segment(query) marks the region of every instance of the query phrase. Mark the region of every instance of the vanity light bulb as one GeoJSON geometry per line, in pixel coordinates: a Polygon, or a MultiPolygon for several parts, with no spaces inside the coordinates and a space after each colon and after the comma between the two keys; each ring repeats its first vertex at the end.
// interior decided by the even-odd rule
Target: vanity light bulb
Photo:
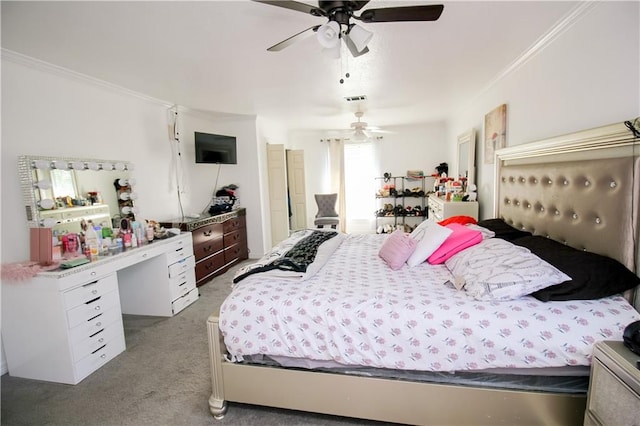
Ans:
{"type": "Polygon", "coordinates": [[[96,171],[100,170],[99,164],[96,162],[88,162],[87,164],[87,168],[91,170],[96,171]]]}
{"type": "Polygon", "coordinates": [[[101,165],[101,169],[107,171],[112,171],[114,169],[114,165],[111,163],[102,163],[101,165]]]}
{"type": "Polygon", "coordinates": [[[46,170],[50,169],[51,168],[51,164],[49,161],[45,160],[35,160],[33,163],[33,167],[37,169],[46,170]]]}
{"type": "Polygon", "coordinates": [[[55,160],[53,163],[53,167],[56,169],[61,170],[69,170],[69,163],[59,160],[55,160]]]}
{"type": "Polygon", "coordinates": [[[125,169],[126,168],[124,163],[116,163],[114,167],[116,171],[124,171],[125,169]]]}
{"type": "Polygon", "coordinates": [[[132,209],[130,208],[132,207],[126,206],[121,209],[122,214],[123,214],[127,215],[131,213],[132,209]]]}
{"type": "Polygon", "coordinates": [[[82,162],[80,161],[75,161],[70,164],[70,165],[73,170],[84,170],[85,166],[86,165],[82,162]]]}
{"type": "Polygon", "coordinates": [[[49,228],[51,228],[57,224],[57,222],[55,219],[51,218],[45,218],[40,222],[42,227],[49,228]]]}
{"type": "Polygon", "coordinates": [[[55,204],[53,200],[51,199],[43,199],[38,202],[38,206],[44,209],[48,210],[53,208],[55,204]]]}
{"type": "Polygon", "coordinates": [[[135,168],[133,163],[127,163],[126,166],[126,170],[131,171],[133,171],[135,168]]]}
{"type": "Polygon", "coordinates": [[[125,201],[130,199],[130,193],[126,192],[121,192],[119,196],[120,200],[125,200],[125,201]]]}
{"type": "Polygon", "coordinates": [[[40,189],[44,190],[49,189],[52,187],[52,183],[49,181],[43,180],[35,183],[35,186],[40,189]]]}
{"type": "Polygon", "coordinates": [[[127,178],[128,185],[131,186],[135,185],[137,182],[138,181],[134,178],[129,178],[128,180],[127,178]]]}
{"type": "Polygon", "coordinates": [[[132,192],[129,194],[129,198],[132,200],[134,200],[138,198],[138,194],[134,192],[132,192]]]}

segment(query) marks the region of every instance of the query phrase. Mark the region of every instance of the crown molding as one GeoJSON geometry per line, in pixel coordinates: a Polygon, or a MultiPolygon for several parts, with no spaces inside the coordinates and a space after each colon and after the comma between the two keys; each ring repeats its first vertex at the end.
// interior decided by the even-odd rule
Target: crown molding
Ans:
{"type": "Polygon", "coordinates": [[[492,78],[483,89],[476,94],[467,105],[467,107],[475,102],[480,96],[505,79],[553,43],[567,30],[591,11],[599,1],[580,1],[578,4],[558,21],[545,33],[511,63],[492,78]]]}

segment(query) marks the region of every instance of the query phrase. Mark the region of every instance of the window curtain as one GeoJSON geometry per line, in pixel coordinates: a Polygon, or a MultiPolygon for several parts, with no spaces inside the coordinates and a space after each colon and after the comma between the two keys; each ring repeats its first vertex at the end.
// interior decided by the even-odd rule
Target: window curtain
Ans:
{"type": "Polygon", "coordinates": [[[329,140],[329,171],[331,192],[338,193],[337,210],[340,220],[339,225],[341,232],[346,232],[346,206],[344,168],[344,140],[340,138],[334,138],[329,140]]]}

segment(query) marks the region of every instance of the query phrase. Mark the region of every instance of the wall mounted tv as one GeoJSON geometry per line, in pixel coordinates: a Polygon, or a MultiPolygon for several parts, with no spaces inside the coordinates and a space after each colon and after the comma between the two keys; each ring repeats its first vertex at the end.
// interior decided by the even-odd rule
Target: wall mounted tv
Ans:
{"type": "Polygon", "coordinates": [[[236,137],[198,132],[195,132],[194,138],[195,142],[195,149],[196,163],[229,164],[237,164],[236,137]]]}

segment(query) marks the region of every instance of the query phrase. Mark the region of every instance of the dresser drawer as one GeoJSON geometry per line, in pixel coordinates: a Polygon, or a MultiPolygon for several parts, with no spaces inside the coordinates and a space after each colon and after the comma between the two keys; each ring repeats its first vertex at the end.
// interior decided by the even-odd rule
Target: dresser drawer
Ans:
{"type": "Polygon", "coordinates": [[[198,288],[193,288],[191,291],[172,302],[172,310],[174,315],[176,314],[197,300],[199,296],[198,288]]]}
{"type": "Polygon", "coordinates": [[[90,353],[81,360],[75,364],[76,378],[78,382],[102,366],[107,362],[124,351],[126,347],[125,344],[124,335],[122,334],[109,341],[90,353]]]}
{"type": "Polygon", "coordinates": [[[232,262],[242,257],[243,247],[241,244],[236,244],[236,245],[229,247],[225,249],[224,254],[225,264],[232,262]]]}
{"type": "Polygon", "coordinates": [[[196,265],[196,280],[198,281],[203,278],[211,274],[225,265],[224,252],[220,252],[210,257],[198,262],[196,265]]]}
{"type": "Polygon", "coordinates": [[[72,345],[72,349],[74,361],[80,361],[86,356],[97,350],[106,343],[119,337],[123,338],[124,334],[122,321],[116,321],[98,331],[82,341],[72,345]]]}
{"type": "Polygon", "coordinates": [[[169,278],[176,277],[189,270],[194,268],[195,264],[195,260],[193,256],[189,256],[189,257],[181,260],[170,265],[169,264],[168,270],[169,278]]]}
{"type": "Polygon", "coordinates": [[[227,220],[223,223],[223,232],[226,234],[233,231],[241,229],[246,227],[246,219],[243,215],[238,217],[227,220]]]}
{"type": "Polygon", "coordinates": [[[115,290],[101,296],[87,303],[85,303],[67,311],[67,317],[69,329],[73,328],[83,322],[95,317],[99,314],[115,306],[119,306],[120,301],[119,298],[119,294],[117,290],[115,290]]]}
{"type": "Polygon", "coordinates": [[[237,230],[227,233],[225,233],[223,241],[224,241],[224,247],[229,247],[233,245],[238,243],[243,237],[243,234],[239,231],[241,230],[237,230]]]}
{"type": "Polygon", "coordinates": [[[112,274],[74,289],[64,292],[63,296],[66,309],[70,309],[101,296],[117,288],[118,284],[116,274],[112,274]]]}
{"type": "Polygon", "coordinates": [[[182,296],[190,291],[196,287],[195,282],[195,273],[193,269],[171,279],[170,282],[170,292],[172,301],[182,296]]]}
{"type": "Polygon", "coordinates": [[[223,233],[223,226],[217,222],[213,224],[206,225],[192,231],[192,238],[194,246],[214,240],[222,237],[223,233]]]}
{"type": "Polygon", "coordinates": [[[84,340],[108,326],[116,322],[120,324],[122,323],[122,314],[119,306],[116,306],[103,312],[89,321],[86,321],[81,323],[69,331],[69,340],[72,346],[84,340]]]}
{"type": "Polygon", "coordinates": [[[220,251],[224,248],[223,237],[219,236],[219,237],[207,241],[194,246],[194,255],[196,260],[200,260],[220,251]]]}

